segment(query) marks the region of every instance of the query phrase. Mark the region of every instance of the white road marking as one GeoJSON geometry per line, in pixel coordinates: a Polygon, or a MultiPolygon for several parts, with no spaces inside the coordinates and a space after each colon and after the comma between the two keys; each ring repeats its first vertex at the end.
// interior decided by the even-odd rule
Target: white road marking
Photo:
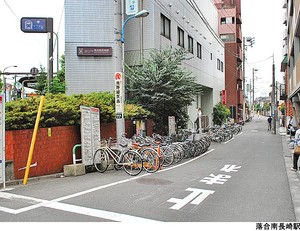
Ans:
{"type": "MultiPolygon", "coordinates": [[[[41,207],[46,207],[80,214],[106,219],[114,221],[121,221],[132,222],[130,221],[139,222],[158,222],[158,221],[129,215],[117,213],[101,210],[72,205],[59,202],[61,201],[76,197],[90,193],[99,190],[128,182],[144,177],[154,173],[145,173],[145,174],[119,181],[97,187],[62,197],[50,201],[14,194],[8,193],[0,190],[0,197],[2,198],[14,200],[21,200],[28,203],[33,203],[33,205],[25,207],[18,209],[13,209],[2,207],[0,207],[0,211],[1,211],[13,214],[17,214],[34,209],[41,207]]],[[[163,169],[154,174],[158,174],[161,172],[168,171],[180,167],[198,159],[208,154],[214,150],[213,148],[205,153],[188,161],[169,168],[163,169]]]]}
{"type": "Polygon", "coordinates": [[[225,165],[222,169],[219,170],[227,173],[232,172],[237,172],[239,168],[240,170],[241,166],[231,165],[227,165],[229,164],[225,165]]]}
{"type": "Polygon", "coordinates": [[[199,189],[195,188],[189,188],[185,190],[193,192],[189,194],[189,195],[182,199],[174,198],[170,198],[167,202],[175,203],[176,204],[169,208],[171,209],[178,210],[180,209],[190,202],[191,204],[198,205],[202,202],[205,198],[214,193],[214,191],[210,190],[199,189]]]}
{"type": "Polygon", "coordinates": [[[96,209],[84,207],[73,205],[57,202],[51,202],[53,203],[46,204],[45,207],[56,209],[60,210],[74,213],[83,215],[95,217],[114,221],[125,222],[161,222],[159,221],[153,220],[134,216],[118,213],[112,212],[96,209]]]}
{"type": "Polygon", "coordinates": [[[222,144],[226,144],[232,141],[233,139],[234,141],[234,137],[229,140],[222,143],[222,144]]]}

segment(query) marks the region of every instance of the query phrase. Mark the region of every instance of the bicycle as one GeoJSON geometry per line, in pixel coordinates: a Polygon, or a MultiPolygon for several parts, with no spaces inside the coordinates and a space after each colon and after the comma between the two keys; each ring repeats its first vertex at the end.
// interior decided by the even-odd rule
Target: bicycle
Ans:
{"type": "Polygon", "coordinates": [[[114,162],[114,167],[116,170],[123,169],[128,175],[135,176],[139,174],[143,169],[143,158],[138,152],[127,147],[127,144],[121,144],[119,145],[123,148],[120,149],[116,148],[117,149],[113,149],[109,146],[111,146],[111,139],[109,139],[109,141],[104,143],[106,144],[105,145],[96,150],[94,154],[93,160],[93,164],[95,168],[98,172],[103,173],[108,169],[109,163],[110,158],[112,158],[114,162]]]}
{"type": "Polygon", "coordinates": [[[139,143],[135,142],[137,141],[135,138],[137,137],[134,137],[131,147],[131,150],[135,150],[136,151],[142,156],[143,162],[143,166],[146,171],[150,173],[152,173],[157,172],[161,165],[161,157],[156,149],[155,149],[148,143],[139,143]]]}

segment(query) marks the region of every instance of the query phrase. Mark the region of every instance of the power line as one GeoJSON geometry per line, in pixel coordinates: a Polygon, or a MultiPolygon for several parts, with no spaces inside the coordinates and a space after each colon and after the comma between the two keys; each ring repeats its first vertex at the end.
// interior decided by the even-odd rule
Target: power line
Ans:
{"type": "Polygon", "coordinates": [[[9,9],[15,17],[19,20],[19,18],[15,13],[10,6],[6,1],[7,0],[4,0],[4,2],[9,9]]]}
{"type": "Polygon", "coordinates": [[[263,60],[255,62],[249,63],[250,64],[254,64],[263,62],[273,57],[274,56],[271,56],[263,60]]]}

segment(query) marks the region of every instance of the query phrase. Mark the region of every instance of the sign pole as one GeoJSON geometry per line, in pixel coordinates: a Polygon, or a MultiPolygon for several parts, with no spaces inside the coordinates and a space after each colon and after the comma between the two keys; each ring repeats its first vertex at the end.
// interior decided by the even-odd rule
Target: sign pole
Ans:
{"type": "Polygon", "coordinates": [[[50,83],[53,79],[53,59],[54,61],[53,54],[53,18],[48,18],[44,17],[40,18],[34,17],[24,17],[22,18],[21,19],[21,30],[26,33],[48,33],[48,56],[47,54],[48,62],[48,93],[50,89],[50,83]]]}
{"type": "Polygon", "coordinates": [[[53,44],[53,18],[47,18],[47,22],[48,40],[48,92],[50,92],[50,83],[52,82],[53,78],[53,44]]]}
{"type": "Polygon", "coordinates": [[[0,120],[1,121],[0,128],[2,142],[1,140],[0,144],[1,148],[0,159],[0,184],[2,181],[3,185],[3,189],[4,188],[6,187],[5,182],[5,95],[2,93],[0,93],[0,115],[1,119],[0,120]]]}

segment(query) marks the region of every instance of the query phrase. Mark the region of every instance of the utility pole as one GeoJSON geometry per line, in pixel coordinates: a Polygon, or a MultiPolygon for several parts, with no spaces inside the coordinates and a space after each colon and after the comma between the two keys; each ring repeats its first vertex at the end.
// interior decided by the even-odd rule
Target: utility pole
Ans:
{"type": "MultiPolygon", "coordinates": [[[[245,73],[245,66],[246,58],[245,54],[247,49],[247,46],[249,46],[253,47],[253,46],[255,42],[255,38],[253,37],[243,37],[243,96],[244,100],[243,105],[243,119],[245,122],[246,114],[246,93],[245,84],[246,80],[245,73]],[[250,46],[249,44],[247,45],[246,42],[250,43],[250,46]]],[[[248,100],[251,101],[251,99],[248,100]]],[[[254,104],[254,99],[253,102],[254,104]]]]}
{"type": "Polygon", "coordinates": [[[255,83],[254,85],[255,81],[255,72],[259,70],[255,68],[252,69],[253,75],[252,73],[253,77],[252,75],[253,79],[253,86],[252,91],[253,95],[252,93],[253,101],[252,103],[253,107],[253,112],[255,108],[254,104],[255,96],[255,83]]]}
{"type": "Polygon", "coordinates": [[[243,37],[243,121],[247,120],[246,119],[246,96],[245,81],[246,80],[245,75],[245,56],[246,48],[245,41],[245,37],[243,37]]]}
{"type": "Polygon", "coordinates": [[[275,109],[276,105],[275,92],[275,66],[274,59],[274,55],[273,53],[273,57],[272,74],[272,104],[271,102],[272,108],[272,112],[273,122],[274,134],[276,134],[276,122],[275,109]]]}
{"type": "Polygon", "coordinates": [[[116,70],[115,77],[115,99],[116,127],[116,134],[117,142],[120,143],[121,139],[122,136],[125,131],[124,108],[124,84],[123,61],[123,45],[121,41],[122,21],[122,0],[115,0],[114,3],[114,15],[115,37],[115,56],[116,60],[115,65],[115,72],[116,70]]]}
{"type": "Polygon", "coordinates": [[[252,97],[253,97],[252,101],[253,107],[253,112],[254,110],[254,97],[255,85],[254,84],[255,80],[254,77],[255,79],[254,74],[254,70],[255,72],[254,67],[252,71],[253,71],[253,86],[252,90],[253,88],[252,97]]]}

